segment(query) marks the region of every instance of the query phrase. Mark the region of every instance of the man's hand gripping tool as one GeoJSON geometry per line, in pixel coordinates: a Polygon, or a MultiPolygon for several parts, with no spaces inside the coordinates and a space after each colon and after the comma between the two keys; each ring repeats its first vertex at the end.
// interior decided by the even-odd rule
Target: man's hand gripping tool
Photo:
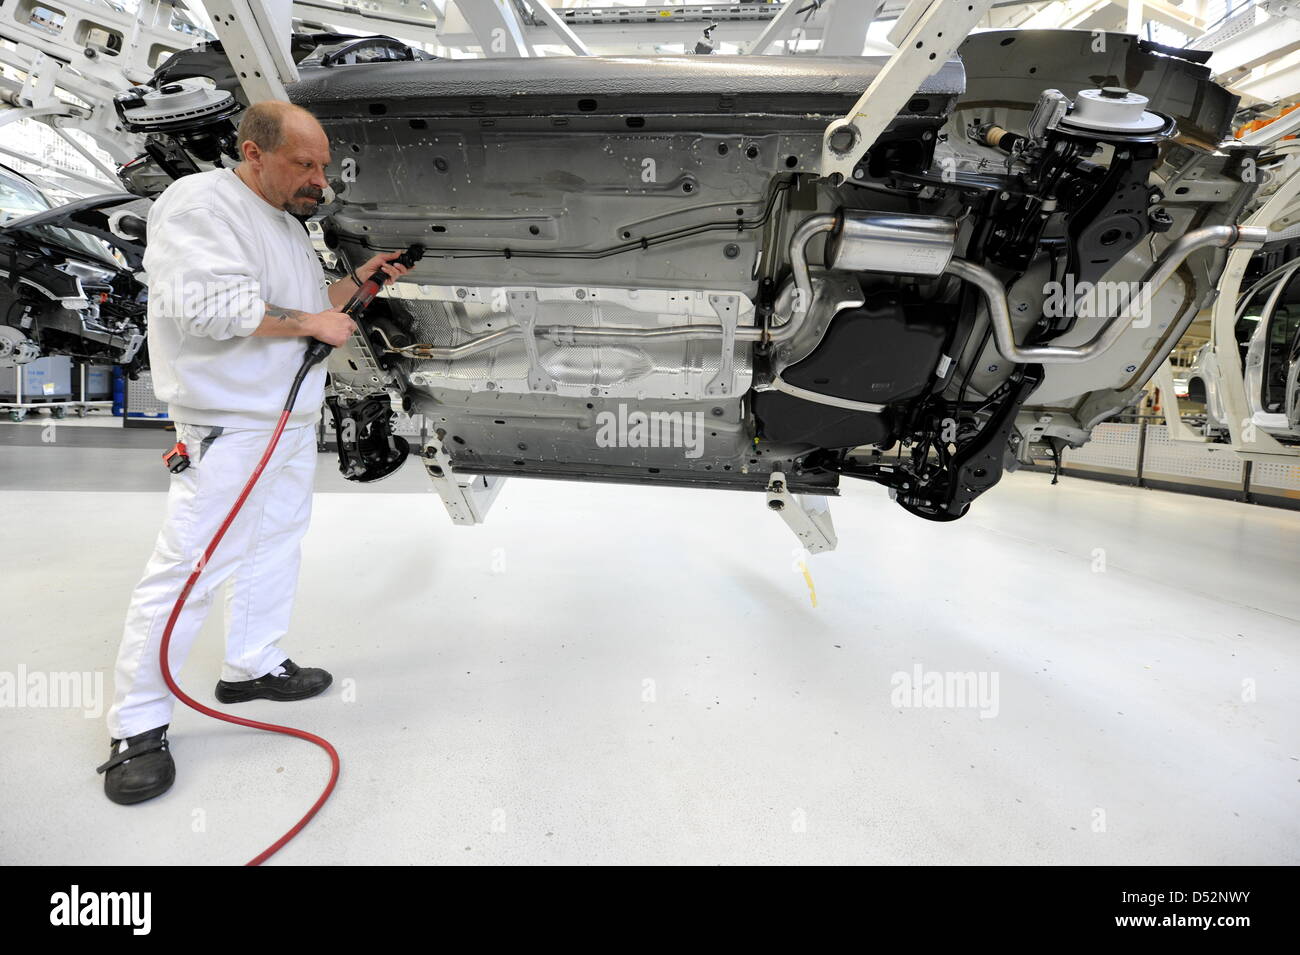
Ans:
{"type": "MultiPolygon", "coordinates": [[[[340,310],[355,321],[364,312],[381,288],[387,277],[378,267],[340,310]]],[[[304,365],[308,367],[328,356],[333,346],[315,339],[308,347],[304,365]]],[[[410,268],[423,257],[424,247],[420,244],[413,244],[393,262],[410,268]]]]}

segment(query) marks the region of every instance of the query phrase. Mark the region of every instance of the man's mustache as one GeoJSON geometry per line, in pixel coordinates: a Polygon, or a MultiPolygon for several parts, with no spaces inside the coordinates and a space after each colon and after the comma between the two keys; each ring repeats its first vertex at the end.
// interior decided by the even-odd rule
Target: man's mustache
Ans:
{"type": "Polygon", "coordinates": [[[323,191],[318,189],[311,188],[297,191],[295,198],[306,198],[319,201],[323,198],[323,191]]]}

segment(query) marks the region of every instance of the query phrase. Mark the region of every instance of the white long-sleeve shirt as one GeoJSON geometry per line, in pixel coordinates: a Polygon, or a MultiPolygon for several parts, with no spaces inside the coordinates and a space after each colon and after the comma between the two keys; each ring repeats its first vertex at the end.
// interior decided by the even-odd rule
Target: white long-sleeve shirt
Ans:
{"type": "MultiPolygon", "coordinates": [[[[329,309],[328,282],[305,228],[287,212],[273,208],[227,168],[185,176],[170,185],[153,205],[148,218],[147,247],[143,262],[149,287],[147,335],[155,394],[168,404],[171,419],[188,424],[263,429],[274,428],[311,338],[252,336],[269,304],[313,313],[329,309]]],[[[323,399],[325,362],[316,364],[303,381],[287,427],[316,423],[323,399]]]]}

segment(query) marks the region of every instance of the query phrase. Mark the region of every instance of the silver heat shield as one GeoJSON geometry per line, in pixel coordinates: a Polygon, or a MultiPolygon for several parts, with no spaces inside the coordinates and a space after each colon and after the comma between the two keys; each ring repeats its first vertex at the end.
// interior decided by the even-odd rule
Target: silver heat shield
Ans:
{"type": "Polygon", "coordinates": [[[842,210],[826,245],[826,265],[830,269],[930,276],[942,274],[953,254],[957,231],[955,220],[946,217],[881,213],[859,210],[842,210]]]}

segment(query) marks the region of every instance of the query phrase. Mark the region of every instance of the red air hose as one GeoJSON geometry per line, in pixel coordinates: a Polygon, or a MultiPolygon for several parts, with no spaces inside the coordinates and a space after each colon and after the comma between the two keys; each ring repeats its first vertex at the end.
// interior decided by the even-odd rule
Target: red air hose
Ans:
{"type": "Polygon", "coordinates": [[[192,699],[182,691],[171,675],[168,654],[172,633],[187,598],[201,573],[255,485],[273,454],[291,411],[287,407],[281,415],[263,455],[225,519],[209,543],[177,599],[166,624],[161,643],[159,659],[163,677],[172,693],[189,707],[210,717],[230,723],[292,736],[314,743],[326,751],[330,758],[332,766],[329,780],[321,795],[305,815],[288,831],[249,862],[249,866],[259,865],[280,849],[299,832],[324,804],[334,789],[340,772],[340,761],[336,749],[324,738],[300,729],[229,715],[206,706],[192,699]]]}
{"type": "MultiPolygon", "coordinates": [[[[331,761],[331,775],[321,795],[304,816],[277,840],[246,864],[250,866],[258,866],[275,853],[302,830],[329,798],[336,784],[340,771],[340,760],[334,747],[324,738],[300,729],[228,715],[199,703],[184,693],[171,675],[168,654],[172,633],[191,590],[261,475],[272,456],[291,413],[300,387],[309,369],[330,352],[331,346],[321,341],[312,341],[290,389],[288,399],[262,457],[221,525],[209,543],[177,599],[166,624],[160,647],[159,662],[163,678],[172,693],[190,708],[221,721],[291,736],[311,742],[325,750],[331,761]]],[[[382,283],[375,277],[381,274],[377,269],[360,287],[341,311],[356,320],[379,291],[382,283]]],[[[423,256],[423,246],[413,245],[394,261],[409,268],[423,256]]]]}

